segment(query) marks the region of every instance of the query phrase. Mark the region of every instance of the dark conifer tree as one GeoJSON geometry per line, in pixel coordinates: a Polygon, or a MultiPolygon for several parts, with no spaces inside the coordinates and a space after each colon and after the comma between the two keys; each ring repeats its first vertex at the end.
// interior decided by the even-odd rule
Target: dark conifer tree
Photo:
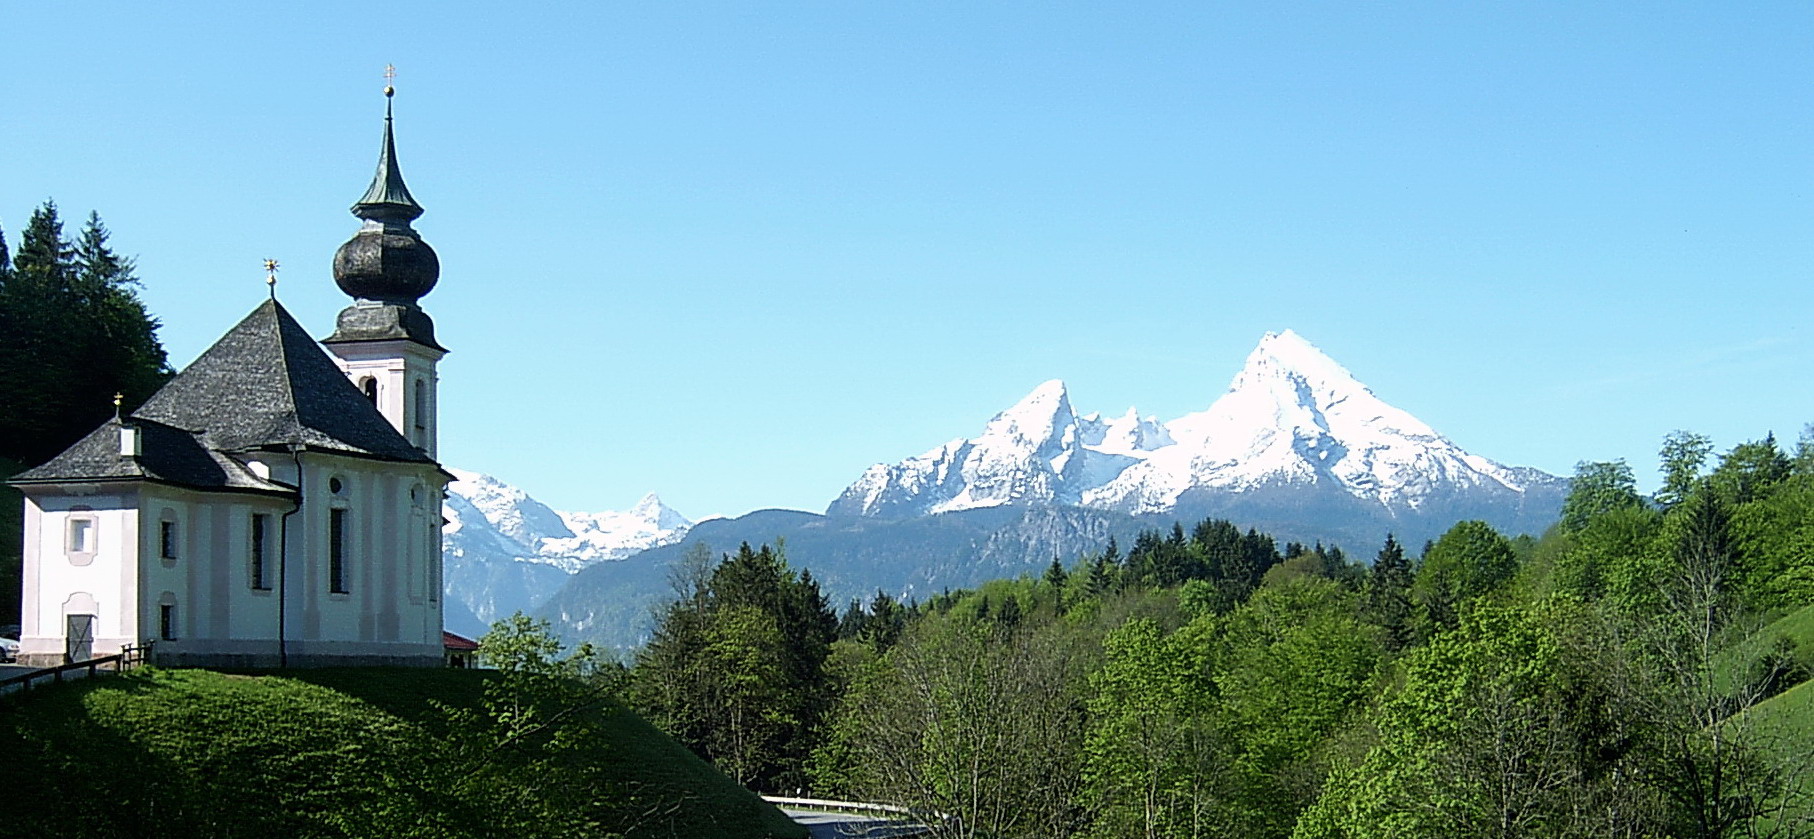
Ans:
{"type": "Polygon", "coordinates": [[[1018,598],[1010,595],[1002,603],[995,615],[995,621],[1001,626],[1010,630],[1017,628],[1022,620],[1022,612],[1018,598]]]}
{"type": "Polygon", "coordinates": [[[1385,643],[1389,651],[1395,652],[1406,648],[1415,636],[1414,612],[1411,591],[1414,574],[1401,546],[1392,534],[1388,534],[1384,545],[1378,554],[1368,578],[1364,603],[1368,618],[1386,631],[1385,643]]]}
{"type": "Polygon", "coordinates": [[[59,281],[69,272],[74,256],[74,246],[64,237],[63,226],[54,201],[48,200],[32,214],[22,234],[19,251],[13,259],[14,267],[21,274],[59,281]]]}
{"type": "Polygon", "coordinates": [[[746,543],[709,573],[702,598],[681,597],[669,606],[650,643],[638,655],[634,681],[636,699],[649,717],[704,757],[722,763],[733,756],[741,778],[758,788],[774,790],[797,788],[803,784],[802,766],[823,735],[822,724],[836,693],[824,666],[840,623],[809,572],[791,573],[782,555],[765,545],[757,551],[746,543]],[[760,719],[769,728],[757,749],[732,738],[732,716],[741,721],[760,719]],[[754,614],[771,630],[738,634],[754,614]],[[732,656],[711,654],[734,644],[745,648],[732,656]],[[763,667],[761,674],[735,671],[742,664],[763,667]],[[751,695],[750,685],[759,683],[761,695],[751,695]]]}
{"type": "Polygon", "coordinates": [[[858,638],[871,646],[878,655],[885,652],[897,642],[905,626],[907,615],[899,604],[885,592],[878,589],[870,605],[869,616],[858,638]]]}
{"type": "Polygon", "coordinates": [[[131,260],[116,255],[107,244],[108,234],[98,215],[91,214],[78,245],[67,241],[54,202],[47,202],[31,215],[10,271],[0,274],[0,406],[0,457],[31,465],[45,461],[112,415],[114,393],[123,395],[125,411],[135,409],[171,375],[162,348],[156,337],[157,324],[137,296],[131,260]]]}
{"type": "Polygon", "coordinates": [[[1065,611],[1069,576],[1058,558],[1054,557],[1053,561],[1044,574],[1043,579],[1046,584],[1051,590],[1056,611],[1061,614],[1065,611]]]}

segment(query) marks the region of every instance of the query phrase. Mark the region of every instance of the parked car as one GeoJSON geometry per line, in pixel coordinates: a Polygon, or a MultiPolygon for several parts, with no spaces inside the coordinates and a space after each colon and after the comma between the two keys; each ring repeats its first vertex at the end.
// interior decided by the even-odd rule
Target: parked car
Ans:
{"type": "Polygon", "coordinates": [[[0,663],[14,662],[17,661],[19,649],[19,641],[12,638],[0,637],[0,663]]]}

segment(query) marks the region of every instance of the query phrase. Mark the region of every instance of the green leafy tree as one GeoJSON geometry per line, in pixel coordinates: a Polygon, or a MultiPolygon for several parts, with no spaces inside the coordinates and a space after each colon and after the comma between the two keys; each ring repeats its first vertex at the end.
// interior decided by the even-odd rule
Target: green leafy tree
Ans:
{"type": "Polygon", "coordinates": [[[1568,495],[1562,509],[1560,525],[1566,532],[1578,532],[1594,517],[1612,510],[1640,506],[1644,503],[1636,491],[1634,475],[1624,459],[1607,462],[1594,462],[1584,461],[1577,464],[1568,495]]]}
{"type": "Polygon", "coordinates": [[[1727,506],[1742,505],[1763,498],[1790,474],[1792,464],[1789,458],[1780,451],[1773,435],[1767,435],[1765,439],[1739,444],[1722,457],[1719,465],[1708,478],[1710,487],[1727,506]]]}
{"type": "Polygon", "coordinates": [[[1233,791],[1224,768],[1218,731],[1212,724],[1213,692],[1201,646],[1177,635],[1167,637],[1154,620],[1142,618],[1127,622],[1104,638],[1102,666],[1090,675],[1089,726],[1084,743],[1083,779],[1087,805],[1095,812],[1093,833],[1106,836],[1208,836],[1233,825],[1215,822],[1212,805],[1233,791]]]}
{"type": "Polygon", "coordinates": [[[1406,657],[1402,683],[1383,700],[1371,719],[1376,741],[1357,765],[1332,773],[1321,797],[1300,818],[1293,835],[1301,839],[1407,839],[1642,836],[1648,801],[1619,787],[1624,776],[1608,768],[1622,754],[1630,729],[1602,678],[1618,657],[1590,655],[1574,649],[1573,635],[1561,629],[1581,624],[1577,609],[1563,601],[1524,606],[1475,605],[1464,610],[1458,630],[1441,634],[1406,657]]]}
{"type": "Polygon", "coordinates": [[[633,699],[654,723],[743,782],[763,790],[795,789],[803,785],[805,761],[823,737],[823,721],[835,697],[826,665],[839,623],[809,572],[789,570],[783,554],[766,546],[756,550],[745,544],[708,571],[695,554],[676,580],[676,598],[665,608],[651,641],[639,652],[631,678],[633,699]]]}
{"type": "Polygon", "coordinates": [[[1707,436],[1684,430],[1677,430],[1666,436],[1659,452],[1662,485],[1655,499],[1666,508],[1684,501],[1692,491],[1713,448],[1713,443],[1707,436]]]}
{"type": "Polygon", "coordinates": [[[1731,542],[1739,563],[1737,589],[1746,605],[1757,611],[1791,610],[1814,601],[1814,476],[1798,474],[1776,486],[1768,496],[1732,510],[1730,517],[1731,542]]]}
{"type": "Polygon", "coordinates": [[[1074,688],[1084,677],[1076,639],[1053,625],[1042,631],[1007,632],[954,611],[918,620],[880,662],[857,678],[839,708],[828,744],[814,765],[818,776],[835,782],[862,800],[892,802],[926,814],[934,837],[1071,836],[1081,825],[1079,756],[1085,715],[1074,688]]]}
{"type": "Polygon", "coordinates": [[[1663,518],[1659,513],[1646,507],[1631,506],[1613,509],[1595,517],[1571,537],[1571,542],[1556,563],[1557,589],[1588,599],[1610,596],[1618,602],[1634,608],[1653,600],[1658,570],[1655,544],[1663,518]]]}
{"type": "Polygon", "coordinates": [[[1216,633],[1214,677],[1219,703],[1218,713],[1230,744],[1235,791],[1220,803],[1231,830],[1221,835],[1279,837],[1288,836],[1301,810],[1317,797],[1327,770],[1321,754],[1326,742],[1371,695],[1373,679],[1382,650],[1378,631],[1359,620],[1358,596],[1329,579],[1306,577],[1275,587],[1265,587],[1221,621],[1216,633]]]}
{"type": "Polygon", "coordinates": [[[1460,608],[1463,603],[1490,593],[1517,573],[1517,564],[1511,544],[1484,521],[1473,520],[1458,523],[1440,537],[1426,553],[1412,586],[1412,596],[1418,608],[1420,624],[1426,637],[1457,625],[1460,608]]]}

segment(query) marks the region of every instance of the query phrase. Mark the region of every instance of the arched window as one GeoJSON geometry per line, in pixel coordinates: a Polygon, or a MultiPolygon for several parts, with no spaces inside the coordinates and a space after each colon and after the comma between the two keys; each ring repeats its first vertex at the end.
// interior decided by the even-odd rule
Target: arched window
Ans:
{"type": "Polygon", "coordinates": [[[345,594],[349,592],[347,570],[347,563],[350,534],[348,504],[345,493],[346,487],[340,477],[330,477],[328,485],[331,494],[327,536],[329,593],[334,594],[345,594]]]}
{"type": "Polygon", "coordinates": [[[376,406],[378,399],[378,382],[374,377],[366,376],[360,380],[359,387],[369,400],[376,406]]]}

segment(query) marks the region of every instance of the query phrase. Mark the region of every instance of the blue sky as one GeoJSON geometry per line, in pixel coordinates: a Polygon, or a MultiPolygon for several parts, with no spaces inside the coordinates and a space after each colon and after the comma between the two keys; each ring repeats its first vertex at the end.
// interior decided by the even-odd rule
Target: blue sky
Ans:
{"type": "Polygon", "coordinates": [[[1065,378],[1078,409],[1177,416],[1209,405],[1265,331],[1295,328],[1391,401],[1478,454],[1566,474],[1578,459],[1629,458],[1649,488],[1659,439],[1675,427],[1702,431],[1724,448],[1772,430],[1790,440],[1814,417],[1814,194],[1814,6],[1807,4],[1177,4],[1143,3],[500,4],[319,2],[268,9],[259,4],[0,3],[0,223],[13,238],[34,206],[52,196],[72,219],[97,209],[138,264],[174,363],[185,364],[262,299],[262,258],[281,259],[283,302],[324,335],[344,300],[328,275],[332,251],[357,228],[346,209],[370,181],[381,126],[383,65],[396,64],[399,158],[427,214],[416,224],[443,258],[442,284],[423,302],[453,353],[442,365],[442,454],[448,464],[496,474],[561,509],[623,509],[651,490],[691,517],[773,506],[820,509],[862,470],[970,433],[1046,378],[1065,378]]]}

